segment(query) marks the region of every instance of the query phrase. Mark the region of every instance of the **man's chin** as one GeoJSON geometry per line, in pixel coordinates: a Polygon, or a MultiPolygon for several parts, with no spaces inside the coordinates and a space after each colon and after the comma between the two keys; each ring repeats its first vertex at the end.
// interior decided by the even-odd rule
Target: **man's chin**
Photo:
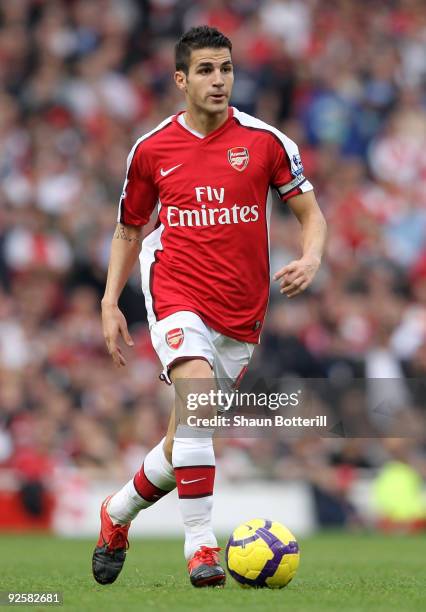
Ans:
{"type": "Polygon", "coordinates": [[[228,107],[228,99],[225,98],[223,101],[211,102],[209,101],[206,106],[206,111],[207,109],[209,113],[215,114],[219,114],[224,112],[228,107]]]}

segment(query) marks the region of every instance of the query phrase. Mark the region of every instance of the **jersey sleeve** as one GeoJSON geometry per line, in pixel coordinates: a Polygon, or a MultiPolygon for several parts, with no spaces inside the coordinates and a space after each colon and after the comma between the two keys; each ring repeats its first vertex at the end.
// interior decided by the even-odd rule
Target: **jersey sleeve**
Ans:
{"type": "Polygon", "coordinates": [[[120,198],[117,221],[125,225],[142,226],[148,223],[152,212],[158,200],[158,194],[157,189],[153,181],[153,174],[150,167],[147,150],[142,143],[136,143],[129,155],[127,161],[127,170],[122,193],[120,198]]]}
{"type": "Polygon", "coordinates": [[[312,185],[304,175],[304,170],[297,144],[279,131],[275,137],[272,149],[273,153],[273,170],[271,180],[271,185],[276,188],[283,202],[291,197],[314,189],[312,185]]]}

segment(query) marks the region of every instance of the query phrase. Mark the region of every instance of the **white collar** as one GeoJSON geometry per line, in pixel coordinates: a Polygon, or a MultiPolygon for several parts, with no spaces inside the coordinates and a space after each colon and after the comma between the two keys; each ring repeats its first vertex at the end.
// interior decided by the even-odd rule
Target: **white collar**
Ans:
{"type": "Polygon", "coordinates": [[[181,125],[190,132],[194,135],[201,139],[205,138],[205,135],[189,127],[184,117],[185,113],[180,113],[182,114],[178,115],[178,120],[181,125]]]}

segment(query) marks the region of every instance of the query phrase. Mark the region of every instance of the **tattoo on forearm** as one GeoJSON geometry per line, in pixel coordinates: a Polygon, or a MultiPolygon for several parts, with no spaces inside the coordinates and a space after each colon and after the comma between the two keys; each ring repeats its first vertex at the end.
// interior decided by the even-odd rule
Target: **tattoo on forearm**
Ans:
{"type": "Polygon", "coordinates": [[[125,226],[118,224],[114,236],[115,239],[120,239],[125,240],[128,242],[135,242],[139,244],[143,241],[139,235],[135,236],[130,236],[125,226]]]}

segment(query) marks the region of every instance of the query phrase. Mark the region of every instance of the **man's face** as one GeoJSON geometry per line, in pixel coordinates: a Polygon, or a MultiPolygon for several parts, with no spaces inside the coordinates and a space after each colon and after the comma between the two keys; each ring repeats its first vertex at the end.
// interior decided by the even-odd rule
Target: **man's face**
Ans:
{"type": "Polygon", "coordinates": [[[189,102],[200,109],[212,114],[222,113],[227,108],[231,94],[234,80],[232,60],[229,49],[225,48],[220,49],[207,48],[198,50],[192,50],[190,60],[188,75],[180,71],[175,73],[175,78],[178,88],[185,92],[189,102]]]}

